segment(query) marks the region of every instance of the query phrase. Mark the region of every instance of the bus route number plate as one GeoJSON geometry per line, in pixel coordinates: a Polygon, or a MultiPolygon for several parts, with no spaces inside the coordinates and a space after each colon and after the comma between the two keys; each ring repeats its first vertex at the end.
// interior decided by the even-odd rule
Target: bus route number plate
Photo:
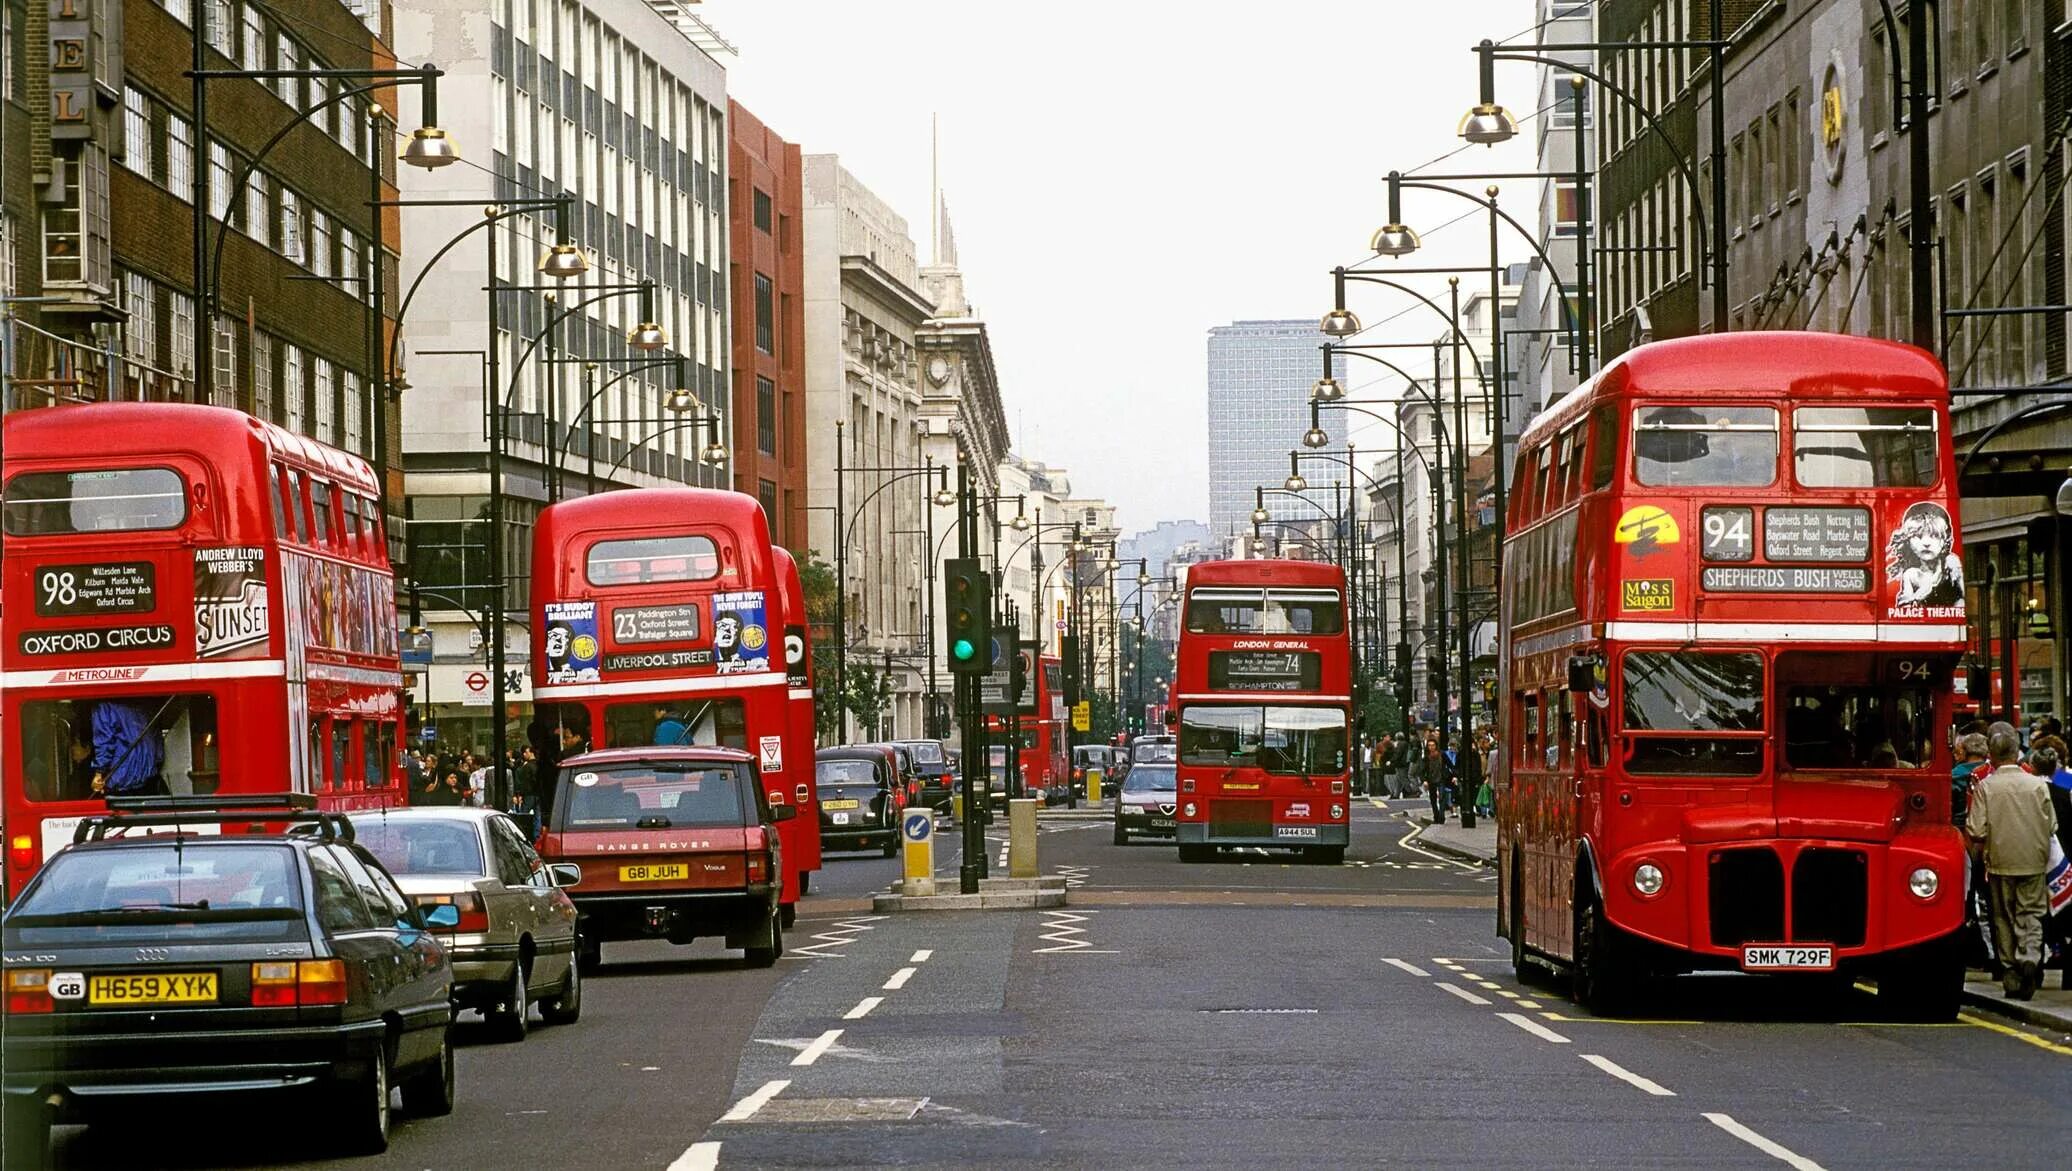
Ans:
{"type": "Polygon", "coordinates": [[[1835,967],[1832,946],[1746,945],[1743,949],[1741,960],[1742,970],[1751,972],[1796,970],[1829,971],[1835,967]]]}

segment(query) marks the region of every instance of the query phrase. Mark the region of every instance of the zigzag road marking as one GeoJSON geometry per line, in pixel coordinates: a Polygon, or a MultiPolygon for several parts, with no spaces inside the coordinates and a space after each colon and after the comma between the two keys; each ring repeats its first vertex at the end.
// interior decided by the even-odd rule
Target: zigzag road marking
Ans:
{"type": "Polygon", "coordinates": [[[1082,887],[1090,880],[1090,866],[1075,864],[1060,864],[1056,869],[1057,874],[1065,878],[1067,889],[1082,887]]]}
{"type": "Polygon", "coordinates": [[[1054,946],[1032,949],[1032,954],[1060,953],[1072,952],[1086,954],[1119,954],[1111,949],[1094,949],[1087,940],[1074,937],[1086,934],[1085,929],[1075,925],[1087,921],[1092,911],[1083,914],[1062,910],[1045,910],[1046,921],[1042,926],[1042,939],[1054,946]]]}
{"type": "Polygon", "coordinates": [[[791,946],[786,950],[785,958],[808,959],[843,958],[846,953],[826,950],[853,944],[860,933],[875,929],[870,925],[890,916],[866,916],[837,921],[829,931],[813,934],[813,944],[791,946]]]}

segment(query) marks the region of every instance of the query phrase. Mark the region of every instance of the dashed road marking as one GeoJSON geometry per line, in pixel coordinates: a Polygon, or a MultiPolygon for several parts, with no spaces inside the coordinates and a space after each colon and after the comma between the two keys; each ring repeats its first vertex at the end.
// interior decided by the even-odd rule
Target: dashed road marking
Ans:
{"type": "Polygon", "coordinates": [[[1500,987],[1495,989],[1499,995],[1511,1000],[1518,1001],[1523,998],[1517,993],[1500,987]]]}
{"type": "Polygon", "coordinates": [[[1403,960],[1391,957],[1384,957],[1381,962],[1392,966],[1414,976],[1421,977],[1428,977],[1429,973],[1425,970],[1403,960]]]}
{"type": "Polygon", "coordinates": [[[1500,985],[1492,981],[1478,980],[1474,981],[1482,988],[1494,990],[1500,989],[1500,985]]]}
{"type": "Polygon", "coordinates": [[[790,1085],[789,1079],[775,1079],[765,1083],[762,1087],[742,1099],[721,1116],[720,1122],[738,1122],[748,1120],[770,1100],[790,1085]]]}
{"type": "Polygon", "coordinates": [[[1492,1002],[1463,988],[1439,980],[1434,985],[1472,1005],[1481,1006],[1488,1006],[1492,1002]]]}
{"type": "Polygon", "coordinates": [[[1539,1003],[1530,999],[1522,998],[1518,1000],[1519,1007],[1536,1010],[1542,1007],[1539,1003]]]}
{"type": "Polygon", "coordinates": [[[1563,1044],[1570,1043],[1569,1039],[1519,1013],[1501,1012],[1496,1015],[1530,1034],[1552,1043],[1563,1044]]]}
{"type": "Polygon", "coordinates": [[[688,1148],[669,1165],[667,1171],[712,1171],[717,1167],[721,1143],[716,1141],[703,1141],[693,1144],[688,1148]]]}
{"type": "Polygon", "coordinates": [[[882,987],[886,991],[898,990],[904,986],[917,970],[914,966],[907,966],[900,969],[891,976],[882,987]]]}
{"type": "Polygon", "coordinates": [[[884,997],[865,997],[853,1008],[844,1014],[843,1019],[848,1020],[861,1019],[866,1016],[876,1007],[883,1002],[884,997]]]}
{"type": "Polygon", "coordinates": [[[1609,1059],[1596,1054],[1582,1054],[1583,1059],[1603,1071],[1653,1096],[1676,1096],[1674,1092],[1647,1078],[1625,1069],[1609,1059]]]}
{"type": "Polygon", "coordinates": [[[843,1029],[832,1029],[821,1034],[791,1061],[791,1066],[811,1066],[826,1052],[843,1033],[843,1029]]]}
{"type": "Polygon", "coordinates": [[[932,956],[933,952],[932,949],[922,949],[914,952],[909,962],[917,964],[928,961],[932,956]]]}
{"type": "Polygon", "coordinates": [[[1702,1117],[1733,1136],[1793,1168],[1797,1171],[1823,1171],[1820,1164],[1796,1153],[1751,1129],[1724,1113],[1704,1112],[1702,1117]]]}

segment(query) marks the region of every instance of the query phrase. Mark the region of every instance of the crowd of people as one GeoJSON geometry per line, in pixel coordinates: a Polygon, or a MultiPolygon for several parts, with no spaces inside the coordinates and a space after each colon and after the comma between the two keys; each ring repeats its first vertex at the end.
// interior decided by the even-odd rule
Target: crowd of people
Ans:
{"type": "Polygon", "coordinates": [[[1417,729],[1400,736],[1385,734],[1368,746],[1363,791],[1375,797],[1423,798],[1429,802],[1433,822],[1443,824],[1449,815],[1465,805],[1472,807],[1479,816],[1493,816],[1494,798],[1489,779],[1495,766],[1496,742],[1490,729],[1478,728],[1471,739],[1473,761],[1463,761],[1458,733],[1442,740],[1437,729],[1417,729]]]}
{"type": "Polygon", "coordinates": [[[2072,904],[2053,916],[2047,875],[2072,852],[2072,759],[2058,718],[2045,717],[2032,724],[2026,750],[2019,731],[2007,722],[1959,727],[1951,779],[1952,816],[1971,844],[1974,871],[1967,917],[1972,961],[1997,975],[2008,998],[2028,1000],[2041,986],[2045,970],[2054,967],[2061,971],[2061,987],[2072,988],[2072,965],[2066,958],[2072,940],[2072,904]]]}
{"type": "Polygon", "coordinates": [[[510,794],[504,808],[509,812],[528,815],[535,811],[538,788],[538,764],[534,750],[529,745],[506,752],[501,771],[492,764],[491,752],[470,748],[413,748],[405,754],[408,800],[412,806],[485,806],[499,791],[510,794]],[[500,773],[510,781],[507,786],[498,784],[500,773]]]}

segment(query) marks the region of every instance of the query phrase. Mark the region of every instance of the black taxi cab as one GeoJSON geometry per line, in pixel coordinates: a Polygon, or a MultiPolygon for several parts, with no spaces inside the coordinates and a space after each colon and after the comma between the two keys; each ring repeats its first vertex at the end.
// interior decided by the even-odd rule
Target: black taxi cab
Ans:
{"type": "Polygon", "coordinates": [[[452,969],[433,930],[452,926],[452,908],[424,909],[407,899],[382,865],[355,843],[351,823],[339,815],[313,812],[305,794],[110,799],[111,813],[84,818],[72,843],[52,857],[0,919],[5,1028],[0,1048],[6,1166],[40,1166],[53,1123],[121,1121],[137,1103],[186,1096],[291,1095],[320,1104],[331,1132],[356,1153],[380,1152],[388,1143],[392,1088],[412,1113],[443,1116],[453,1108],[454,1056],[449,1034],[452,969]]]}

